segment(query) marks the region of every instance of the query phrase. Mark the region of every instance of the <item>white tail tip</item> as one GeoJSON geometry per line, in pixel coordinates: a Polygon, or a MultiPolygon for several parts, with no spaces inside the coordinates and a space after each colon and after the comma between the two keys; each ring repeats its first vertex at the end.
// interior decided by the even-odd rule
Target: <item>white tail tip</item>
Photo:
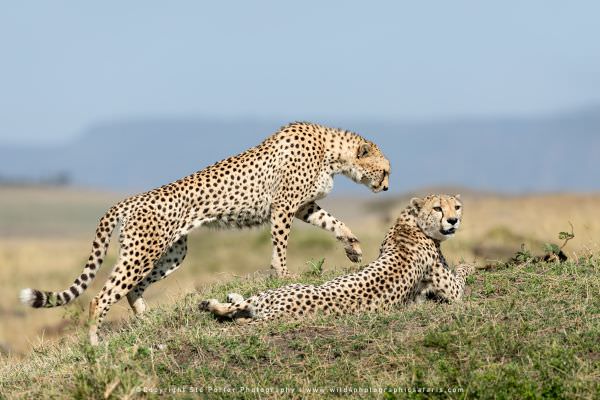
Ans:
{"type": "Polygon", "coordinates": [[[24,304],[32,307],[34,303],[35,299],[34,291],[31,288],[21,289],[19,296],[20,301],[24,304]]]}

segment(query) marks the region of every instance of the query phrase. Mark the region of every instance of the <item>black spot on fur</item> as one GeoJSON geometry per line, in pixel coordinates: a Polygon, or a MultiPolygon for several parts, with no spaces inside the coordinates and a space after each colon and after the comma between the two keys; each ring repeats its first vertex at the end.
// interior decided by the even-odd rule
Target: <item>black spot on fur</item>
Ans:
{"type": "Polygon", "coordinates": [[[44,297],[43,293],[37,290],[33,290],[34,302],[33,300],[32,307],[37,308],[44,306],[44,297]]]}

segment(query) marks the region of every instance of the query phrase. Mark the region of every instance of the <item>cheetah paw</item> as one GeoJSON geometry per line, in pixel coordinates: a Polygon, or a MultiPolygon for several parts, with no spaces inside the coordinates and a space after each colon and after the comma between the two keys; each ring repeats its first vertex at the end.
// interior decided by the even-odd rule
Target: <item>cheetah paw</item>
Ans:
{"type": "Polygon", "coordinates": [[[226,302],[229,303],[235,304],[236,303],[240,303],[244,301],[244,297],[242,295],[235,293],[229,293],[226,298],[226,302]]]}
{"type": "Polygon", "coordinates": [[[96,347],[99,345],[99,339],[97,334],[95,333],[90,333],[89,341],[91,346],[96,347]]]}
{"type": "Polygon", "coordinates": [[[272,276],[277,278],[284,279],[296,279],[300,277],[299,275],[288,271],[287,269],[283,271],[278,271],[273,269],[273,271],[272,276]]]}
{"type": "Polygon", "coordinates": [[[207,300],[203,300],[199,305],[199,310],[202,311],[211,311],[212,306],[219,301],[215,299],[209,299],[207,300]]]}
{"type": "Polygon", "coordinates": [[[461,263],[455,267],[456,273],[461,274],[466,277],[474,273],[475,271],[475,267],[473,264],[465,263],[461,263]]]}
{"type": "Polygon", "coordinates": [[[362,258],[362,250],[360,246],[359,241],[355,238],[350,238],[348,241],[347,239],[345,244],[344,249],[348,258],[353,262],[357,263],[361,262],[362,258]]]}

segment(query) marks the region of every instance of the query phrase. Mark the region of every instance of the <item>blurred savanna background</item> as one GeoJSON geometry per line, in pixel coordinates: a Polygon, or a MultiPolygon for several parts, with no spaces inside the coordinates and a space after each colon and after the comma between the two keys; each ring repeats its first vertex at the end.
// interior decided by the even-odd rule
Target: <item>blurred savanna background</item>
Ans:
{"type": "MultiPolygon", "coordinates": [[[[290,121],[306,120],[355,131],[378,144],[393,163],[390,192],[376,195],[342,177],[321,206],[347,223],[362,242],[364,264],[377,257],[379,244],[397,214],[412,197],[433,193],[461,193],[465,205],[464,222],[457,236],[443,245],[451,264],[467,259],[481,266],[511,257],[523,246],[534,254],[543,254],[547,244],[563,245],[558,232],[573,232],[575,236],[562,250],[572,259],[600,252],[600,50],[597,3],[529,2],[475,3],[464,1],[432,5],[385,2],[376,6],[355,2],[303,2],[301,6],[265,1],[232,5],[192,2],[164,5],[136,2],[95,5],[64,2],[34,6],[18,2],[5,6],[0,18],[0,47],[4,52],[0,73],[0,353],[26,357],[34,347],[83,328],[89,302],[112,267],[118,248],[115,236],[101,273],[89,290],[69,307],[34,311],[18,303],[18,292],[25,287],[53,290],[65,288],[80,272],[87,257],[97,221],[112,204],[127,196],[157,187],[255,145],[290,121]]],[[[189,253],[181,270],[147,290],[149,306],[173,302],[197,288],[250,275],[267,274],[271,249],[268,227],[241,231],[196,230],[190,237],[189,253]]],[[[291,234],[287,265],[299,274],[324,258],[324,269],[351,265],[332,235],[296,221],[291,234]]],[[[109,313],[109,324],[118,324],[132,315],[127,304],[121,300],[109,313]]]]}

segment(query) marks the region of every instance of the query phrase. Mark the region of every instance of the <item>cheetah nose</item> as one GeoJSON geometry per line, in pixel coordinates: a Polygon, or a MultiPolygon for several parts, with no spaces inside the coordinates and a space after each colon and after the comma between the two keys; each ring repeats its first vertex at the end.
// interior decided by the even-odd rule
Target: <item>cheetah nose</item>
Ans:
{"type": "Polygon", "coordinates": [[[454,225],[458,222],[458,219],[456,218],[448,218],[447,221],[449,224],[454,225]]]}
{"type": "Polygon", "coordinates": [[[388,191],[388,186],[385,186],[381,189],[384,191],[388,191]]]}

